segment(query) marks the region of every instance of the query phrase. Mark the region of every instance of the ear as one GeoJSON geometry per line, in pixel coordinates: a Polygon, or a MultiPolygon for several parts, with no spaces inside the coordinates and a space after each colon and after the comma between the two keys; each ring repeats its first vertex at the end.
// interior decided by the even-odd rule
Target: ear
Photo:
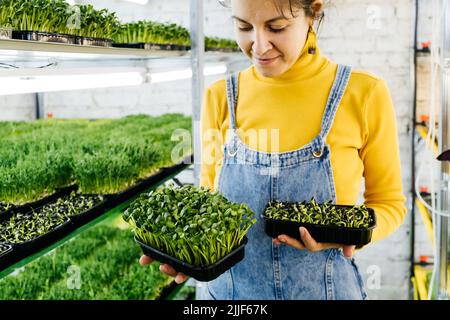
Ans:
{"type": "Polygon", "coordinates": [[[314,13],[314,17],[319,17],[322,15],[324,6],[324,0],[314,0],[312,4],[311,3],[311,8],[314,13]]]}

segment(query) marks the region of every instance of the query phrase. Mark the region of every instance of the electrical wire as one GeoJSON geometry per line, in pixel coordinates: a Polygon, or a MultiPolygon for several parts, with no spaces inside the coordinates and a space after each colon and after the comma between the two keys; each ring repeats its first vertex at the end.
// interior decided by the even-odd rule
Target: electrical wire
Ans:
{"type": "Polygon", "coordinates": [[[20,67],[11,64],[5,63],[0,63],[0,67],[7,69],[11,69],[13,68],[17,69],[20,67]]]}
{"type": "MultiPolygon", "coordinates": [[[[16,65],[5,63],[0,62],[0,68],[9,69],[23,69],[23,67],[20,67],[16,65]]],[[[33,69],[40,69],[47,68],[53,66],[57,66],[58,63],[54,62],[44,65],[30,68],[33,69]]]]}

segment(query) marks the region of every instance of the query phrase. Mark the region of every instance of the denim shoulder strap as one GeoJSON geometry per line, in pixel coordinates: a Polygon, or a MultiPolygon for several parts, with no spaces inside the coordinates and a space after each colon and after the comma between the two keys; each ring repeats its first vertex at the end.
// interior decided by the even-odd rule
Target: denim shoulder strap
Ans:
{"type": "Polygon", "coordinates": [[[236,117],[235,112],[237,103],[238,95],[238,86],[239,72],[235,73],[234,73],[227,76],[226,85],[226,90],[228,105],[228,110],[230,117],[230,129],[235,130],[236,130],[236,117]]]}
{"type": "Polygon", "coordinates": [[[346,66],[342,65],[338,65],[336,76],[331,90],[329,95],[322,122],[320,136],[324,142],[332,126],[337,110],[347,86],[351,73],[351,67],[346,66]]]}

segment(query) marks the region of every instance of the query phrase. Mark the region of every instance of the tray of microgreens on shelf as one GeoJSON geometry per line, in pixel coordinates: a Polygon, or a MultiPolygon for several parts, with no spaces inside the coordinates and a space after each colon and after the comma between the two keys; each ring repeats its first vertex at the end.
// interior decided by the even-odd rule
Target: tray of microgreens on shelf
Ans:
{"type": "Polygon", "coordinates": [[[8,36],[13,39],[20,40],[47,42],[53,42],[57,43],[88,46],[99,46],[110,47],[112,44],[112,38],[119,29],[120,23],[114,12],[110,12],[106,9],[97,10],[91,4],[87,5],[81,4],[71,5],[64,0],[29,0],[25,1],[9,0],[2,0],[0,3],[0,27],[10,30],[8,36]]]}
{"type": "Polygon", "coordinates": [[[158,22],[141,20],[136,22],[122,24],[114,38],[114,42],[113,46],[127,48],[135,48],[151,50],[180,50],[184,51],[190,49],[190,32],[185,28],[173,23],[162,23],[158,22]]]}
{"type": "Polygon", "coordinates": [[[7,214],[0,216],[0,243],[12,246],[15,251],[20,255],[14,257],[26,256],[34,253],[48,245],[58,240],[65,235],[78,226],[80,222],[86,219],[93,219],[92,215],[98,216],[105,210],[105,206],[104,196],[98,195],[84,195],[73,192],[69,195],[65,195],[55,201],[27,211],[12,211],[7,214]]]}
{"type": "Polygon", "coordinates": [[[201,281],[209,281],[216,278],[244,258],[247,239],[246,234],[248,230],[256,221],[254,214],[246,204],[232,203],[219,193],[210,191],[206,188],[198,188],[189,185],[178,188],[170,185],[140,195],[123,214],[124,220],[131,225],[136,241],[141,247],[145,254],[160,262],[169,264],[176,270],[201,281]]]}
{"type": "Polygon", "coordinates": [[[320,204],[313,199],[309,202],[291,202],[273,201],[269,202],[264,211],[263,216],[265,223],[265,231],[270,237],[275,238],[282,234],[301,240],[299,229],[301,227],[305,227],[316,241],[321,242],[336,243],[348,245],[364,245],[370,242],[374,228],[376,227],[376,218],[374,210],[363,205],[356,206],[336,205],[331,203],[331,201],[320,204]]]}

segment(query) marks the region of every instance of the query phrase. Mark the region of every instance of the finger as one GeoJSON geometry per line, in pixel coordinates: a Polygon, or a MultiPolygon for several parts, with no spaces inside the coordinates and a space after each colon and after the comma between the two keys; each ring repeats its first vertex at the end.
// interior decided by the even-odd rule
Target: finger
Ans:
{"type": "Polygon", "coordinates": [[[317,242],[315,240],[310,234],[306,228],[302,227],[300,227],[299,230],[301,238],[306,248],[307,249],[311,252],[316,252],[321,250],[321,245],[317,242]]]}
{"type": "Polygon", "coordinates": [[[306,228],[302,227],[300,227],[300,232],[302,240],[306,248],[307,249],[311,252],[316,252],[327,249],[336,248],[341,248],[344,246],[341,244],[320,242],[318,242],[314,239],[306,228]]]}
{"type": "Polygon", "coordinates": [[[175,282],[178,284],[180,284],[184,282],[188,279],[188,276],[187,276],[182,273],[178,273],[175,278],[175,282]]]}
{"type": "Polygon", "coordinates": [[[272,243],[276,245],[280,245],[283,243],[279,240],[277,239],[279,238],[274,238],[273,240],[272,238],[272,243]]]}
{"type": "Polygon", "coordinates": [[[139,260],[139,262],[142,266],[150,264],[154,261],[151,257],[144,255],[142,255],[139,260]]]}
{"type": "Polygon", "coordinates": [[[174,268],[167,264],[161,264],[160,267],[160,271],[170,276],[175,277],[178,273],[174,268]]]}
{"type": "Polygon", "coordinates": [[[352,258],[353,255],[355,250],[355,246],[351,246],[345,245],[343,248],[343,252],[344,256],[348,258],[352,258]]]}
{"type": "Polygon", "coordinates": [[[301,242],[296,239],[290,237],[286,235],[280,235],[279,237],[278,235],[278,240],[282,243],[288,245],[297,249],[301,250],[305,249],[305,247],[301,242]]]}

